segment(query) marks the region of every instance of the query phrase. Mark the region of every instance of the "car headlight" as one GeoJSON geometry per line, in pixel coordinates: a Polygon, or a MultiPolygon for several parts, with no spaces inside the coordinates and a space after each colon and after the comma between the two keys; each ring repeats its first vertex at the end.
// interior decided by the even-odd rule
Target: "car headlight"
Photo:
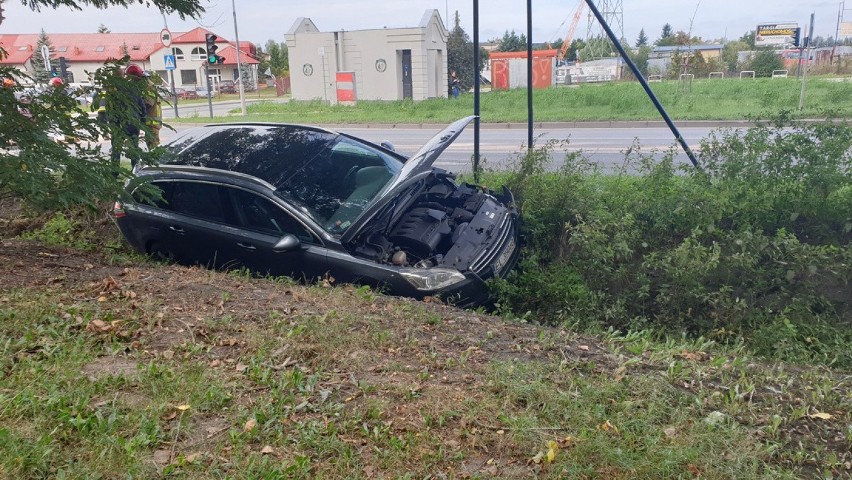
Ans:
{"type": "Polygon", "coordinates": [[[458,271],[453,269],[435,268],[424,269],[410,268],[400,269],[400,274],[413,286],[418,290],[424,291],[444,288],[464,280],[465,276],[458,271]]]}

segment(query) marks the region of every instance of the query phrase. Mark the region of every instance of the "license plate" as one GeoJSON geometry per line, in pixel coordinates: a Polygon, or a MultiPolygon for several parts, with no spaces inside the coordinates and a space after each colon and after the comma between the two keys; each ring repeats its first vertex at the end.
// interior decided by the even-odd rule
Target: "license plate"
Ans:
{"type": "Polygon", "coordinates": [[[502,270],[511,257],[515,249],[516,245],[515,239],[512,237],[497,260],[495,264],[495,271],[499,274],[502,270]]]}

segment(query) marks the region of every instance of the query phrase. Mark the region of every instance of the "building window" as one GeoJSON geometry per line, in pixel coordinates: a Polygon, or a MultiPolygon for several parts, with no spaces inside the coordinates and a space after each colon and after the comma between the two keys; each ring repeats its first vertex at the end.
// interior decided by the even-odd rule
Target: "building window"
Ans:
{"type": "Polygon", "coordinates": [[[97,52],[103,52],[105,51],[105,47],[103,46],[99,46],[94,50],[97,52]]]}
{"type": "Polygon", "coordinates": [[[189,70],[180,70],[181,76],[181,85],[197,85],[197,77],[196,72],[193,68],[189,70]]]}
{"type": "Polygon", "coordinates": [[[196,61],[204,61],[207,59],[206,56],[206,51],[204,48],[198,47],[193,48],[193,49],[191,53],[191,60],[196,61]]]}
{"type": "Polygon", "coordinates": [[[185,59],[183,51],[179,48],[172,48],[172,52],[175,57],[176,60],[183,60],[185,59]]]}

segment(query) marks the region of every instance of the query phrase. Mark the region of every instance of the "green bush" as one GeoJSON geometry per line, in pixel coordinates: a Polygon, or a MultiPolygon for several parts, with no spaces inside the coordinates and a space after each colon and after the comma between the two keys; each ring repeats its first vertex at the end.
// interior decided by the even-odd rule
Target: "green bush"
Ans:
{"type": "Polygon", "coordinates": [[[796,125],[782,120],[745,131],[719,130],[702,142],[701,169],[675,167],[672,151],[657,160],[635,144],[620,173],[603,175],[580,155],[569,155],[557,170],[546,160],[560,145],[550,142],[516,159],[511,172],[500,177],[514,193],[524,222],[525,254],[519,268],[507,279],[494,284],[500,308],[535,317],[545,323],[562,323],[619,328],[660,328],[723,340],[746,340],[757,352],[777,357],[852,365],[852,354],[844,347],[852,338],[849,328],[852,268],[850,241],[852,226],[852,127],[838,124],[796,125]]]}

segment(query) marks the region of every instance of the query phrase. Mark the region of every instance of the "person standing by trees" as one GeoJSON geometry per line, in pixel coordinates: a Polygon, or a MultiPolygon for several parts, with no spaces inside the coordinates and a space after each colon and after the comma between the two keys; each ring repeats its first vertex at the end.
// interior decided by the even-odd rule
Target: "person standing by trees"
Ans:
{"type": "Polygon", "coordinates": [[[457,100],[460,92],[460,82],[455,71],[453,69],[450,73],[450,86],[452,97],[457,100]]]}

